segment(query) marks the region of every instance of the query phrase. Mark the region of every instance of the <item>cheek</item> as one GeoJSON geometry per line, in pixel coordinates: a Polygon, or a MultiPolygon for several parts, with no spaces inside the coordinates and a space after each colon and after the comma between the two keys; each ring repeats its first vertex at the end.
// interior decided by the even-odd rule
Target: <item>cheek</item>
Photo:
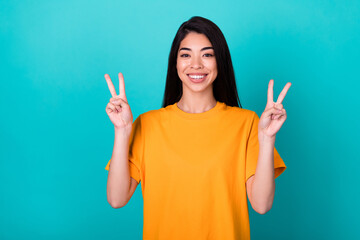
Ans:
{"type": "Polygon", "coordinates": [[[203,63],[205,64],[205,65],[209,70],[216,71],[217,67],[216,60],[214,59],[209,59],[203,63]]]}
{"type": "Polygon", "coordinates": [[[177,71],[180,73],[182,73],[185,68],[186,70],[187,64],[186,62],[178,61],[177,64],[177,71]]]}
{"type": "Polygon", "coordinates": [[[216,71],[217,73],[217,65],[215,60],[212,65],[212,66],[215,72],[216,71]]]}
{"type": "Polygon", "coordinates": [[[217,66],[216,63],[213,63],[212,65],[212,69],[211,67],[213,74],[213,82],[215,80],[218,74],[217,66]]]}
{"type": "Polygon", "coordinates": [[[209,62],[208,68],[212,70],[214,74],[217,74],[217,66],[216,62],[211,62],[210,64],[209,62]]]}

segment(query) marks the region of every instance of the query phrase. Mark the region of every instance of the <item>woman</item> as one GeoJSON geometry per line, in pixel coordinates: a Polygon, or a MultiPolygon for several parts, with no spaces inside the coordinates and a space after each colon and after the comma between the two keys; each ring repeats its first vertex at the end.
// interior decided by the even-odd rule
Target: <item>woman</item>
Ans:
{"type": "Polygon", "coordinates": [[[273,80],[269,81],[267,105],[260,119],[255,112],[239,107],[234,73],[230,55],[226,41],[221,31],[213,22],[201,17],[194,17],[181,25],[171,47],[163,106],[161,109],[149,111],[140,115],[134,122],[126,96],[123,75],[119,72],[120,88],[118,96],[109,76],[105,75],[112,97],[105,110],[115,127],[115,138],[113,154],[106,167],[109,171],[107,187],[108,201],[113,208],[125,207],[141,180],[144,205],[143,239],[250,239],[250,229],[246,193],[254,210],[262,215],[271,209],[275,190],[275,179],[287,168],[274,146],[276,134],[286,119],[286,111],[281,104],[291,84],[287,83],[275,103],[273,99],[273,80]]]}

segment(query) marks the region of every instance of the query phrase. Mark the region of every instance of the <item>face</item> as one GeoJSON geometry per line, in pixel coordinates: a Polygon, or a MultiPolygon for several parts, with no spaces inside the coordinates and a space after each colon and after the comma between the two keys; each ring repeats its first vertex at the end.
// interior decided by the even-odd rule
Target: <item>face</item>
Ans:
{"type": "Polygon", "coordinates": [[[183,84],[183,91],[202,92],[207,90],[212,93],[212,82],[216,79],[217,75],[217,67],[216,60],[213,47],[208,38],[204,34],[200,34],[195,32],[189,32],[185,38],[181,41],[177,57],[177,69],[178,75],[181,80],[183,84]]]}

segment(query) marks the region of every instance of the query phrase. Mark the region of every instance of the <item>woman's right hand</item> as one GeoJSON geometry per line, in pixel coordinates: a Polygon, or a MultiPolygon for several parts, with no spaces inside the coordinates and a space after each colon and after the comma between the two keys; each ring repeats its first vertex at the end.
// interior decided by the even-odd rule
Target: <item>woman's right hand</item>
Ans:
{"type": "Polygon", "coordinates": [[[119,73],[119,90],[120,94],[117,96],[115,88],[108,74],[105,74],[105,78],[112,96],[109,101],[106,107],[106,111],[111,121],[114,125],[115,129],[121,129],[131,131],[132,124],[133,122],[133,118],[129,104],[128,104],[125,92],[125,88],[124,79],[122,73],[119,73]]]}

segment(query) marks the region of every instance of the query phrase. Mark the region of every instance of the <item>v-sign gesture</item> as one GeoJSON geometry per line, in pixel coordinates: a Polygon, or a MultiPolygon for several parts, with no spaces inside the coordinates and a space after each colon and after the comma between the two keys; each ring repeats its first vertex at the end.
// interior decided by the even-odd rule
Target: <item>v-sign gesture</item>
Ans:
{"type": "Polygon", "coordinates": [[[274,80],[270,79],[268,87],[268,94],[266,107],[260,118],[258,126],[259,139],[263,139],[264,136],[271,139],[275,138],[276,133],[277,133],[285,121],[287,117],[285,109],[283,107],[282,102],[287,92],[291,85],[291,83],[287,83],[281,92],[276,102],[273,101],[273,90],[274,80]]]}
{"type": "Polygon", "coordinates": [[[117,96],[115,88],[108,74],[105,74],[105,78],[112,96],[112,97],[106,107],[106,112],[114,125],[115,129],[124,129],[130,131],[133,123],[133,118],[129,104],[128,104],[125,92],[125,88],[124,79],[122,73],[119,73],[119,90],[120,94],[117,96]]]}

